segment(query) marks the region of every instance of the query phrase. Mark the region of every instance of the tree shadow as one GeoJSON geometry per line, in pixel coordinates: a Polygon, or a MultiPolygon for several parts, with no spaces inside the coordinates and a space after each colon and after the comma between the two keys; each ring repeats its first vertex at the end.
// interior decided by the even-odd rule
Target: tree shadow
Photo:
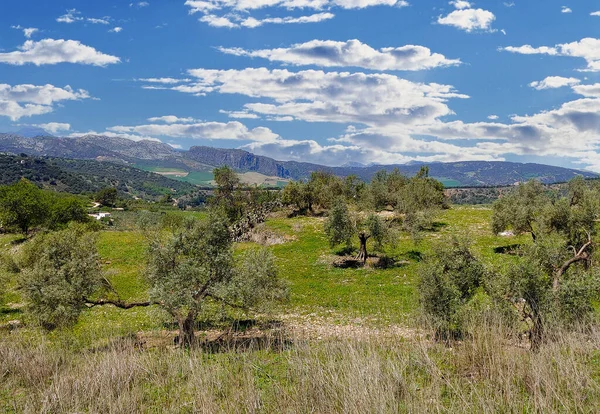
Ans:
{"type": "Polygon", "coordinates": [[[509,245],[496,247],[494,249],[494,253],[501,254],[518,255],[522,246],[521,244],[513,244],[509,245]]]}
{"type": "Polygon", "coordinates": [[[445,222],[443,222],[433,221],[430,226],[426,231],[431,232],[438,232],[442,229],[448,226],[449,224],[445,222]]]}
{"type": "Polygon", "coordinates": [[[423,260],[423,254],[419,251],[415,250],[411,250],[402,255],[411,261],[420,262],[423,260]]]}
{"type": "Polygon", "coordinates": [[[355,248],[351,246],[346,246],[339,249],[334,252],[337,256],[347,256],[351,255],[355,252],[355,248]]]}
{"type": "Polygon", "coordinates": [[[349,256],[342,256],[344,257],[337,258],[332,262],[333,267],[344,269],[350,268],[355,269],[360,268],[364,266],[364,262],[361,260],[356,259],[355,257],[349,256]]]}

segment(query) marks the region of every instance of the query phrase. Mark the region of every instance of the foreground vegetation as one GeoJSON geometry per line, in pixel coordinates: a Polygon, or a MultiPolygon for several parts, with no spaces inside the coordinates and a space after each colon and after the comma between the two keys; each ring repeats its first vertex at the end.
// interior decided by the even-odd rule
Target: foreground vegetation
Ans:
{"type": "Polygon", "coordinates": [[[574,180],[567,196],[551,193],[534,183],[521,187],[493,206],[445,206],[436,183],[423,174],[411,181],[395,174],[380,175],[370,187],[318,175],[306,184],[293,184],[283,192],[285,206],[248,230],[244,241],[233,243],[226,235],[227,219],[234,227],[248,218],[247,206],[273,206],[272,193],[242,192],[230,170],[220,170],[217,175],[219,184],[209,212],[114,211],[114,224],[96,232],[80,231],[85,224],[62,226],[50,233],[0,235],[0,251],[5,290],[0,316],[0,411],[20,412],[593,412],[600,404],[600,335],[597,331],[597,290],[593,243],[598,198],[595,188],[574,180]],[[41,302],[28,290],[40,280],[47,286],[70,285],[44,294],[41,302]],[[44,259],[50,252],[63,263],[85,263],[76,269],[44,259]],[[205,298],[196,293],[209,282],[218,282],[205,298]],[[181,327],[191,318],[194,337],[181,327]],[[356,267],[339,266],[341,258],[344,264],[359,257],[356,267]],[[581,255],[558,274],[561,263],[581,255]],[[512,229],[503,236],[496,234],[499,229],[512,229]]]}

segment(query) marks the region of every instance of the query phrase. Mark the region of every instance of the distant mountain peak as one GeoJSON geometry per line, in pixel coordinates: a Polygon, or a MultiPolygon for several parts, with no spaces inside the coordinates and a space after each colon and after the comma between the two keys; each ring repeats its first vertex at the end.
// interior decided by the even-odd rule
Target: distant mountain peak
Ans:
{"type": "Polygon", "coordinates": [[[27,127],[24,127],[13,134],[18,135],[27,138],[32,138],[40,136],[43,137],[54,137],[54,136],[42,128],[31,126],[27,127]]]}

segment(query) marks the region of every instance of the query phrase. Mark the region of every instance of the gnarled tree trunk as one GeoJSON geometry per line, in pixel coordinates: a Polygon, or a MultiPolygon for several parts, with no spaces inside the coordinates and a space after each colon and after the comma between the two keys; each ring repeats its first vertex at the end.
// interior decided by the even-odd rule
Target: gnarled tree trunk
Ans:
{"type": "Polygon", "coordinates": [[[359,233],[360,246],[358,255],[356,256],[356,260],[363,261],[361,262],[365,263],[368,257],[367,246],[367,240],[371,237],[364,232],[360,232],[362,233],[359,233]]]}
{"type": "Polygon", "coordinates": [[[179,346],[183,348],[188,348],[194,346],[196,340],[194,330],[195,326],[195,313],[189,312],[185,318],[178,318],[179,332],[179,346]]]}

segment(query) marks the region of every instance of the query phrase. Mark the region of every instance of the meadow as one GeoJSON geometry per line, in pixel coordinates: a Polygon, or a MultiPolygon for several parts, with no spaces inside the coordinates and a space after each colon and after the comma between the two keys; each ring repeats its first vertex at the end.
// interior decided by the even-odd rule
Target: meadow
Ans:
{"type": "MultiPolygon", "coordinates": [[[[433,231],[427,232],[418,244],[402,233],[397,242],[380,253],[396,259],[396,265],[382,270],[371,266],[355,269],[340,269],[331,265],[339,251],[328,246],[321,217],[288,217],[282,212],[274,214],[259,228],[260,240],[276,255],[280,276],[290,284],[290,301],[260,315],[212,310],[218,317],[202,323],[197,336],[216,346],[187,350],[178,349],[173,342],[177,330],[158,306],[123,310],[109,306],[95,307],[85,310],[74,328],[44,333],[30,326],[9,330],[8,321],[26,319],[15,280],[8,281],[8,301],[0,311],[0,323],[6,326],[0,333],[0,409],[4,412],[88,412],[92,413],[169,412],[592,412],[600,405],[600,336],[593,327],[585,332],[560,335],[536,353],[530,352],[519,336],[491,319],[476,328],[474,335],[449,344],[434,341],[421,312],[417,288],[419,261],[449,235],[461,234],[471,240],[473,252],[486,264],[500,268],[512,258],[503,252],[516,244],[530,243],[530,235],[505,237],[492,235],[490,206],[455,206],[438,214],[433,231]]],[[[116,226],[100,231],[98,245],[105,274],[123,301],[146,300],[148,287],[145,277],[147,238],[125,213],[115,215],[116,226]]],[[[18,236],[0,235],[0,247],[4,253],[19,254],[18,236]]],[[[236,254],[254,246],[256,242],[236,243],[236,254]]],[[[202,220],[203,213],[192,213],[202,220]]]]}

